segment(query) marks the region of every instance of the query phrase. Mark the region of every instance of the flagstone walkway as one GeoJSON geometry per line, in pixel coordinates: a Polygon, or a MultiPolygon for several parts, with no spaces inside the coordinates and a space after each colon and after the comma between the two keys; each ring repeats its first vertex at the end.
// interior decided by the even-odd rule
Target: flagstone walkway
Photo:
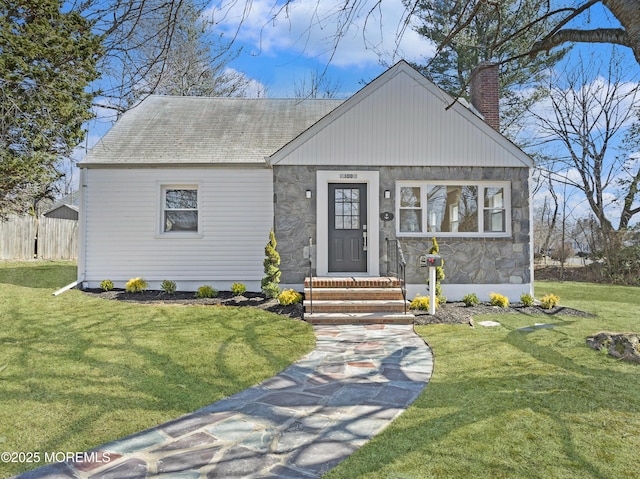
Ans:
{"type": "Polygon", "coordinates": [[[185,416],[140,433],[106,444],[86,454],[85,462],[52,464],[17,476],[21,479],[46,478],[128,479],[141,478],[288,478],[303,479],[318,478],[346,458],[383,429],[415,400],[429,382],[433,368],[433,352],[414,331],[411,325],[323,325],[314,327],[317,342],[315,350],[280,373],[258,385],[185,416]]]}

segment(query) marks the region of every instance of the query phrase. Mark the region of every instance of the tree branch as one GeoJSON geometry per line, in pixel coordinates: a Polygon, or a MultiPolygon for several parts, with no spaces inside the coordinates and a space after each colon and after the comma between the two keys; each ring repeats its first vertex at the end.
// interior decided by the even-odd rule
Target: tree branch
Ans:
{"type": "Polygon", "coordinates": [[[548,53],[551,49],[562,44],[570,42],[575,43],[608,43],[620,45],[632,48],[631,41],[626,31],[622,29],[599,28],[601,29],[586,30],[568,29],[560,30],[548,37],[535,43],[531,50],[531,57],[533,57],[538,53],[544,51],[548,53]]]}

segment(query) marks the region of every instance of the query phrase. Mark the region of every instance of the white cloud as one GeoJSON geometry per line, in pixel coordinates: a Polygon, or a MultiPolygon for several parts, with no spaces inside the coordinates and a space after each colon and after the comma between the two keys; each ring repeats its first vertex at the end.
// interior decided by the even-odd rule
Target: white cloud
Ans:
{"type": "Polygon", "coordinates": [[[298,0],[290,2],[286,9],[278,10],[270,0],[258,0],[250,2],[243,0],[230,0],[219,6],[210,8],[206,13],[227,36],[236,34],[239,41],[252,46],[252,54],[275,56],[284,51],[292,51],[309,58],[319,58],[340,67],[362,67],[377,65],[380,61],[391,64],[401,59],[416,60],[433,53],[433,46],[410,28],[402,29],[405,9],[401,0],[389,0],[374,8],[376,2],[369,0],[352,2],[354,9],[347,13],[343,8],[345,0],[313,1],[298,0]]]}

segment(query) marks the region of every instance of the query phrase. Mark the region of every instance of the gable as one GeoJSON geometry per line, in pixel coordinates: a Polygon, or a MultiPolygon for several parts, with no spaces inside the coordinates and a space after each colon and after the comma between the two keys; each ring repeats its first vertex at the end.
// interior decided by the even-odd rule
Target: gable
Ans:
{"type": "Polygon", "coordinates": [[[436,86],[402,60],[302,134],[270,157],[270,164],[286,165],[385,166],[455,166],[532,167],[533,161],[516,146],[488,125],[478,116],[436,86]]]}
{"type": "Polygon", "coordinates": [[[300,99],[269,99],[151,96],[125,113],[105,136],[94,146],[81,163],[81,167],[117,166],[190,165],[265,165],[265,159],[338,106],[344,100],[300,99]]]}

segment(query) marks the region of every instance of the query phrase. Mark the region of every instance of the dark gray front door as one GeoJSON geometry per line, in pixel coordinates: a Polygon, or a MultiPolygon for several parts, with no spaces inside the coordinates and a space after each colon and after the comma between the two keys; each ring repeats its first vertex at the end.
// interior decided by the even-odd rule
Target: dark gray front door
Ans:
{"type": "Polygon", "coordinates": [[[329,184],[329,210],[328,272],[367,272],[366,229],[367,214],[366,210],[367,200],[366,196],[367,190],[366,184],[337,183],[339,184],[329,184]]]}

